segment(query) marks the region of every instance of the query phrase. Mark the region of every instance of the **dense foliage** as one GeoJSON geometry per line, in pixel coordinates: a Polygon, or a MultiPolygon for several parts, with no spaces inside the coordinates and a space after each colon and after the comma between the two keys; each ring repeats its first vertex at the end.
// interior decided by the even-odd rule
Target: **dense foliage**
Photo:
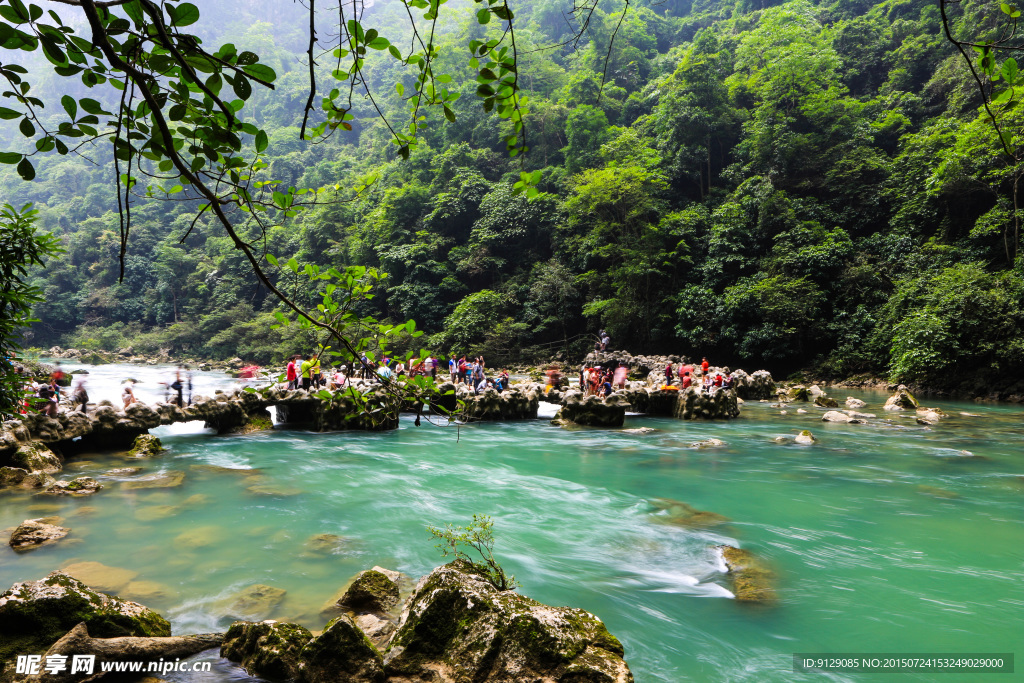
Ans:
{"type": "MultiPolygon", "coordinates": [[[[369,266],[390,274],[365,312],[389,321],[415,320],[439,351],[478,351],[506,360],[539,358],[588,345],[579,335],[607,328],[616,347],[694,355],[786,373],[803,368],[833,378],[868,372],[939,387],[997,388],[1024,370],[1024,266],[1018,253],[1014,191],[1019,165],[1005,153],[962,59],[943,38],[938,8],[931,0],[741,3],[671,1],[637,5],[599,4],[580,42],[558,46],[573,34],[558,0],[515,4],[520,86],[530,99],[523,163],[506,155],[512,123],[473,104],[479,72],[464,55],[466,42],[489,31],[455,2],[434,36],[438,68],[453,75],[450,111],[430,110],[408,159],[400,159],[375,106],[396,117],[408,104],[398,93],[353,103],[351,128],[313,145],[299,138],[307,95],[304,25],[288,3],[222,3],[202,5],[204,32],[254,52],[277,72],[276,90],[252,94],[246,120],[268,132],[267,172],[293,188],[351,188],[371,174],[377,180],[354,201],[328,202],[298,215],[273,210],[265,238],[268,252],[325,267],[369,266]],[[525,173],[540,176],[534,200],[512,192],[525,173]]],[[[88,157],[37,155],[34,181],[24,184],[13,165],[0,170],[3,198],[36,202],[42,226],[60,236],[68,253],[36,275],[45,295],[30,342],[39,347],[119,348],[277,361],[307,342],[292,328],[271,328],[279,302],[254,280],[244,257],[205,215],[189,230],[196,202],[137,202],[121,280],[118,205],[111,160],[101,152],[88,157]]],[[[382,56],[369,54],[364,71],[378,91],[416,79],[382,56]]],[[[398,27],[406,8],[392,1],[367,9],[364,26],[398,27]]],[[[969,33],[987,31],[989,6],[968,4],[951,21],[969,33]]],[[[76,86],[51,73],[35,89],[53,101],[76,86]]],[[[1015,108],[1000,112],[1005,130],[1017,131],[1015,108]]],[[[4,122],[8,149],[21,137],[14,122],[4,122]]]]}

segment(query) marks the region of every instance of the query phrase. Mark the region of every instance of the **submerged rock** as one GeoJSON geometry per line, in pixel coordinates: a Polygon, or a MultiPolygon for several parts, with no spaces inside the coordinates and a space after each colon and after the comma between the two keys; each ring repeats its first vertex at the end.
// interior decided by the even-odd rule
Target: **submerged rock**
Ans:
{"type": "Polygon", "coordinates": [[[183,483],[185,476],[185,472],[178,470],[170,470],[165,472],[139,477],[132,480],[123,482],[120,486],[126,490],[138,490],[154,488],[171,488],[179,486],[183,483]]]}
{"type": "Polygon", "coordinates": [[[621,433],[635,435],[645,435],[657,432],[658,430],[654,428],[644,427],[639,428],[623,429],[621,433]]]}
{"type": "MultiPolygon", "coordinates": [[[[137,457],[150,457],[161,453],[166,450],[162,445],[161,441],[158,437],[148,434],[141,434],[135,438],[131,449],[128,452],[130,456],[137,457]]],[[[143,404],[133,404],[130,409],[137,405],[143,404]]]]}
{"type": "Polygon", "coordinates": [[[814,404],[820,407],[834,408],[838,408],[839,406],[838,402],[834,398],[829,397],[822,393],[814,398],[814,404]]]}
{"type": "Polygon", "coordinates": [[[297,624],[268,620],[259,623],[241,621],[232,624],[225,636],[220,652],[221,657],[240,663],[245,670],[252,675],[276,679],[284,679],[293,680],[299,677],[299,652],[314,638],[309,630],[297,624]]]}
{"type": "Polygon", "coordinates": [[[904,385],[899,385],[896,392],[888,399],[884,405],[884,410],[890,411],[913,410],[917,410],[919,404],[915,397],[910,393],[904,385]]]}
{"type": "Polygon", "coordinates": [[[728,517],[712,512],[699,510],[684,502],[665,498],[659,498],[649,501],[657,511],[650,516],[653,520],[663,523],[688,527],[707,527],[719,525],[730,521],[728,517]]]}
{"type": "Polygon", "coordinates": [[[21,551],[34,549],[44,544],[53,543],[66,536],[70,530],[56,524],[59,518],[37,518],[23,521],[13,532],[9,541],[9,545],[16,550],[21,551]]]}
{"type": "Polygon", "coordinates": [[[774,603],[777,598],[774,585],[776,578],[775,573],[749,551],[731,546],[725,545],[719,547],[730,578],[733,584],[733,592],[737,601],[743,602],[766,603],[774,603]]]}
{"type": "Polygon", "coordinates": [[[381,572],[371,569],[359,573],[337,604],[342,607],[360,613],[386,613],[398,603],[400,590],[397,583],[381,572]]]}
{"type": "Polygon", "coordinates": [[[263,619],[269,616],[280,605],[286,594],[286,590],[261,584],[254,584],[243,589],[222,603],[225,613],[236,618],[245,619],[263,619]]]}
{"type": "Polygon", "coordinates": [[[916,411],[916,419],[919,424],[924,424],[929,425],[936,424],[942,419],[949,417],[945,412],[937,408],[929,408],[919,407],[916,411]]]}
{"type": "Polygon", "coordinates": [[[68,564],[62,568],[61,572],[78,580],[90,586],[96,590],[106,593],[117,593],[138,576],[138,572],[128,569],[108,566],[94,561],[86,561],[68,564]]]}
{"type": "Polygon", "coordinates": [[[690,447],[699,449],[706,448],[721,447],[725,445],[725,442],[716,438],[709,438],[700,441],[691,443],[690,447]]]}
{"type": "Polygon", "coordinates": [[[329,533],[312,535],[305,543],[305,548],[308,553],[315,555],[324,555],[337,554],[343,551],[349,540],[344,537],[329,533]]]}
{"type": "Polygon", "coordinates": [[[396,681],[472,681],[479,683],[542,681],[598,681],[610,683],[630,683],[633,678],[624,660],[622,646],[597,617],[581,609],[547,606],[511,591],[499,591],[468,563],[457,561],[438,568],[419,582],[402,615],[399,629],[391,641],[385,660],[389,679],[396,681]]]}
{"type": "Polygon", "coordinates": [[[0,596],[0,663],[4,664],[0,676],[7,677],[17,655],[42,654],[78,624],[84,622],[91,633],[98,637],[107,638],[126,636],[170,636],[170,625],[162,616],[142,605],[99,593],[70,575],[57,571],[40,580],[17,583],[0,596]]]}

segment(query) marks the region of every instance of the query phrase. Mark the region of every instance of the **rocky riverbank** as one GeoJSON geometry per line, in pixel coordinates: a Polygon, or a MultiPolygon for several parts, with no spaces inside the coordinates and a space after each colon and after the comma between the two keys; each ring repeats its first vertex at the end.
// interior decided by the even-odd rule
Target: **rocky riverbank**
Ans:
{"type": "Polygon", "coordinates": [[[87,680],[88,676],[65,671],[54,675],[17,675],[13,663],[18,655],[66,656],[72,654],[96,654],[96,672],[104,662],[173,660],[220,646],[220,656],[239,663],[252,675],[311,683],[414,683],[422,681],[473,681],[477,683],[510,683],[514,681],[599,681],[603,683],[630,683],[633,679],[621,644],[596,616],[578,608],[548,606],[509,590],[499,590],[472,564],[461,560],[434,569],[400,602],[402,574],[378,567],[359,574],[338,601],[339,613],[316,635],[301,625],[273,621],[233,623],[226,633],[174,636],[166,619],[143,605],[100,593],[65,573],[54,572],[42,580],[18,583],[0,596],[0,681],[6,683],[37,681],[69,683],[87,680]]]}

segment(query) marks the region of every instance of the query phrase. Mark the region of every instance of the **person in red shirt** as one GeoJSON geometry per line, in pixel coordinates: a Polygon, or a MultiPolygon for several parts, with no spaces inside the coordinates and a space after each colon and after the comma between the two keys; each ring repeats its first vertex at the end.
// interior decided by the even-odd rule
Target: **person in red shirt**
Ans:
{"type": "Polygon", "coordinates": [[[673,366],[671,362],[667,364],[664,372],[665,376],[665,381],[666,385],[671,385],[673,380],[673,366]]]}
{"type": "Polygon", "coordinates": [[[681,380],[683,389],[689,388],[692,384],[692,378],[689,372],[685,372],[681,380]]]}
{"type": "Polygon", "coordinates": [[[702,369],[702,373],[705,374],[708,372],[710,365],[706,358],[706,357],[702,359],[701,367],[702,369]]]}
{"type": "Polygon", "coordinates": [[[293,356],[287,365],[286,369],[287,389],[289,390],[293,390],[297,388],[297,375],[295,363],[295,357],[293,356]]]}
{"type": "Polygon", "coordinates": [[[720,373],[715,375],[715,377],[713,381],[713,386],[716,387],[722,387],[723,383],[723,379],[721,374],[720,373]]]}

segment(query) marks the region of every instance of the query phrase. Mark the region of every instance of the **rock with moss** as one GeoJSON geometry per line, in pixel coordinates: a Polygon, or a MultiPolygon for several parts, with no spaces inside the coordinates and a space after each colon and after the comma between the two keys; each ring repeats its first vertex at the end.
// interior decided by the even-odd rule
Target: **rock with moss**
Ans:
{"type": "Polygon", "coordinates": [[[822,393],[814,397],[814,404],[820,407],[831,408],[838,408],[839,404],[836,400],[822,393]]]}
{"type": "Polygon", "coordinates": [[[0,489],[7,487],[16,487],[22,485],[29,472],[23,468],[5,467],[0,467],[0,489]]]}
{"type": "Polygon", "coordinates": [[[338,602],[340,607],[359,613],[386,613],[398,603],[400,592],[398,584],[382,572],[372,569],[360,572],[338,602]]]}
{"type": "Polygon", "coordinates": [[[802,430],[795,438],[795,442],[799,444],[810,445],[814,444],[817,440],[809,430],[802,430]]]}
{"type": "Polygon", "coordinates": [[[368,638],[347,615],[342,615],[329,622],[322,633],[304,646],[299,656],[299,678],[305,683],[383,683],[385,676],[382,655],[368,638]]]}
{"type": "Polygon", "coordinates": [[[655,511],[651,514],[651,518],[656,521],[667,524],[688,527],[702,528],[720,525],[729,522],[729,518],[714,512],[699,510],[684,502],[666,498],[657,498],[650,501],[655,511]]]}
{"type": "Polygon", "coordinates": [[[599,681],[611,683],[626,683],[634,680],[623,658],[623,647],[597,617],[581,609],[548,606],[511,591],[500,591],[469,563],[457,561],[438,568],[421,580],[407,604],[385,657],[385,665],[389,681],[473,681],[477,683],[494,683],[516,681],[599,681]]]}
{"type": "Polygon", "coordinates": [[[31,471],[50,473],[60,472],[62,468],[61,459],[52,451],[41,443],[33,441],[28,443],[22,443],[11,457],[11,464],[15,467],[31,471]]]}
{"type": "Polygon", "coordinates": [[[293,680],[299,678],[299,657],[301,650],[314,638],[309,630],[297,624],[268,620],[260,622],[241,621],[233,623],[225,636],[220,652],[222,657],[238,663],[251,675],[275,679],[284,679],[293,680]]]}
{"type": "Polygon", "coordinates": [[[909,391],[905,385],[899,385],[895,393],[888,399],[884,405],[884,410],[891,411],[916,410],[920,407],[918,401],[909,391]]]}
{"type": "Polygon", "coordinates": [[[84,496],[94,494],[105,487],[96,480],[91,477],[84,476],[69,480],[63,480],[57,481],[44,490],[43,493],[54,495],[84,496]]]}
{"type": "Polygon", "coordinates": [[[558,423],[569,423],[577,425],[596,427],[620,427],[624,424],[625,413],[631,407],[622,396],[616,394],[603,399],[594,395],[584,397],[581,391],[570,391],[565,393],[562,407],[553,420],[558,423]]]}
{"type": "Polygon", "coordinates": [[[70,529],[58,525],[59,518],[38,518],[24,521],[13,531],[8,544],[17,551],[23,551],[35,549],[45,544],[51,544],[64,537],[69,533],[70,529]]]}
{"type": "Polygon", "coordinates": [[[722,554],[722,559],[728,570],[728,574],[733,584],[733,592],[737,601],[744,602],[771,604],[777,601],[777,596],[775,587],[776,577],[775,572],[749,551],[731,546],[724,545],[719,547],[722,554]]]}
{"type": "Polygon", "coordinates": [[[169,636],[171,632],[170,624],[159,614],[142,605],[100,593],[74,578],[61,572],[53,572],[42,580],[16,583],[0,597],[0,678],[8,679],[17,655],[42,654],[76,625],[84,621],[93,636],[104,638],[127,636],[169,636]]]}
{"type": "Polygon", "coordinates": [[[789,388],[786,392],[786,397],[788,401],[807,402],[811,400],[811,397],[808,388],[802,385],[796,385],[789,388]]]}
{"type": "Polygon", "coordinates": [[[939,408],[932,408],[918,407],[916,410],[916,421],[920,424],[931,425],[936,424],[941,420],[950,416],[939,408]]]}
{"type": "Polygon", "coordinates": [[[851,424],[863,424],[864,421],[841,411],[830,410],[825,413],[820,420],[827,422],[831,422],[851,424]]]}
{"type": "Polygon", "coordinates": [[[129,455],[135,457],[149,457],[159,454],[165,450],[159,438],[149,434],[141,434],[135,438],[132,447],[129,451],[129,455]]]}

